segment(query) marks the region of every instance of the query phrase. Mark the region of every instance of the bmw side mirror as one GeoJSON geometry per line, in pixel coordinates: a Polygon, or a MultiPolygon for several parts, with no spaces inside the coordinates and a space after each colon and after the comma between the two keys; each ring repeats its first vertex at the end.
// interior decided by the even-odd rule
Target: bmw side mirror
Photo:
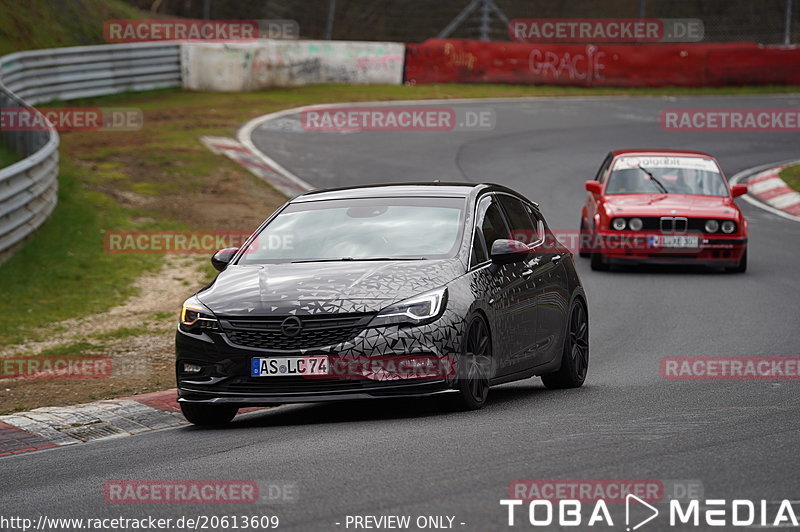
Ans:
{"type": "Polygon", "coordinates": [[[598,195],[602,194],[602,185],[598,182],[593,180],[585,181],[585,189],[593,194],[598,195]]]}
{"type": "Polygon", "coordinates": [[[734,185],[731,189],[731,194],[733,198],[746,194],[748,189],[747,185],[740,184],[738,185],[734,185]]]}
{"type": "Polygon", "coordinates": [[[530,252],[530,248],[524,243],[516,240],[502,239],[497,239],[492,245],[490,253],[490,258],[493,263],[498,265],[514,263],[523,261],[530,252]]]}
{"type": "Polygon", "coordinates": [[[239,248],[226,248],[221,250],[220,250],[213,255],[211,259],[211,263],[215,269],[221,272],[225,270],[235,255],[239,250],[239,248]]]}

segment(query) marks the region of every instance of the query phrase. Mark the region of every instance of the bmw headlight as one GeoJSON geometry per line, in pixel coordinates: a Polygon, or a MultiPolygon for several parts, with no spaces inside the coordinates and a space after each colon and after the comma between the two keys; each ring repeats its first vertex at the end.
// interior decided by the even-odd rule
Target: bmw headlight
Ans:
{"type": "Polygon", "coordinates": [[[196,296],[192,296],[187,300],[183,304],[180,317],[180,326],[182,330],[188,331],[197,329],[212,330],[219,330],[219,325],[217,319],[209,309],[198,300],[196,296]]]}
{"type": "Polygon", "coordinates": [[[612,227],[616,230],[620,230],[618,231],[624,230],[626,226],[626,222],[625,218],[615,218],[612,222],[612,227]]]}
{"type": "Polygon", "coordinates": [[[413,297],[391,305],[383,309],[370,323],[370,327],[400,324],[421,325],[433,322],[443,314],[447,303],[447,290],[445,286],[413,297]]]}
{"type": "Polygon", "coordinates": [[[714,233],[718,231],[719,227],[719,223],[718,221],[713,219],[708,219],[705,224],[705,228],[706,232],[710,233],[714,233]]]}
{"type": "Polygon", "coordinates": [[[632,231],[639,231],[641,230],[643,226],[643,222],[641,218],[636,217],[629,219],[629,226],[632,231]]]}
{"type": "Polygon", "coordinates": [[[736,225],[733,221],[727,220],[721,224],[721,228],[723,233],[729,234],[733,233],[736,229],[736,225]]]}

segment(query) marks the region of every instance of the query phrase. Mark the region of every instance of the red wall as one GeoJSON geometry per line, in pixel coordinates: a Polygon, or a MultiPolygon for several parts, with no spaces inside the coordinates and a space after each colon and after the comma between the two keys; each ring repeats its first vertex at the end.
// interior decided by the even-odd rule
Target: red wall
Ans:
{"type": "Polygon", "coordinates": [[[763,46],[751,43],[709,44],[648,44],[644,45],[526,44],[455,40],[430,40],[423,43],[407,45],[404,80],[408,83],[510,83],[517,84],[630,87],[777,84],[800,84],[800,47],[763,46]]]}

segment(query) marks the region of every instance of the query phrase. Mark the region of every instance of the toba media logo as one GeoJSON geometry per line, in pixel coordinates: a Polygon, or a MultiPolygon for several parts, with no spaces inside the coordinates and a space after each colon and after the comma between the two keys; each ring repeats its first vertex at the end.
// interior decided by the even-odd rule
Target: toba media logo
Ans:
{"type": "Polygon", "coordinates": [[[763,500],[755,501],[744,499],[704,499],[702,484],[698,481],[654,481],[610,480],[558,481],[537,480],[533,481],[513,481],[509,487],[509,498],[500,500],[509,527],[529,525],[533,527],[599,527],[607,529],[623,528],[628,532],[638,530],[657,519],[670,527],[759,527],[798,526],[797,513],[788,499],[774,502],[763,500]],[[660,503],[668,506],[659,508],[654,505],[660,503]]]}

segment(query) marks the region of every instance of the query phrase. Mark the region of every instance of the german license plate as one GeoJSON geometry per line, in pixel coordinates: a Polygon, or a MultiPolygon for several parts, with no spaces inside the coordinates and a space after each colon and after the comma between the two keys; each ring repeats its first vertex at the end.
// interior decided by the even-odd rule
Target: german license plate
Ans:
{"type": "Polygon", "coordinates": [[[699,236],[682,235],[652,235],[648,237],[648,243],[650,247],[665,248],[697,248],[699,245],[699,236]]]}
{"type": "Polygon", "coordinates": [[[309,376],[328,375],[329,367],[328,356],[313,356],[309,357],[285,357],[251,358],[251,377],[257,377],[301,376],[309,376]]]}

